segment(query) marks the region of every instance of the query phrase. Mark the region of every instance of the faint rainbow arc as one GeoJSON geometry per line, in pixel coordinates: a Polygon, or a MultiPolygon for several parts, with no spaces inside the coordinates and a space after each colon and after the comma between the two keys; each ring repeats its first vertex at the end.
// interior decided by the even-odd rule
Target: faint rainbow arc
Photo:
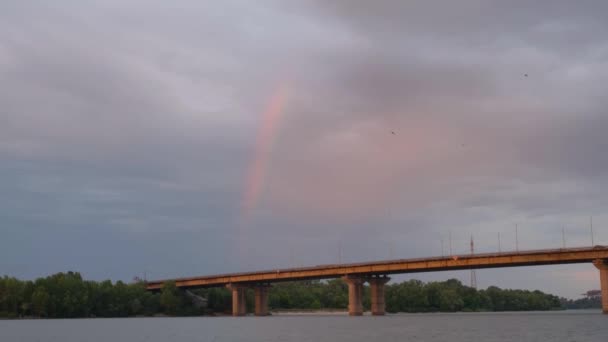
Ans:
{"type": "Polygon", "coordinates": [[[270,162],[273,147],[276,141],[279,131],[281,121],[288,97],[288,87],[285,85],[280,85],[272,94],[264,112],[258,130],[253,155],[249,165],[246,177],[242,200],[242,206],[240,216],[241,225],[248,224],[261,196],[266,179],[268,166],[270,162]]]}

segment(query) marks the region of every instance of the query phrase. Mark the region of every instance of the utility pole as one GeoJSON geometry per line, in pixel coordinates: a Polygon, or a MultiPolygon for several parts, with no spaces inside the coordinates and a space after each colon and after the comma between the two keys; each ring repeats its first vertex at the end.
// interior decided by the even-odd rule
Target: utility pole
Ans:
{"type": "Polygon", "coordinates": [[[498,232],[498,252],[501,253],[501,243],[500,232],[498,232]]]}
{"type": "Polygon", "coordinates": [[[516,222],[515,227],[515,236],[516,248],[516,252],[520,251],[519,250],[518,245],[518,225],[516,222]]]}
{"type": "Polygon", "coordinates": [[[593,247],[595,245],[594,242],[594,238],[593,223],[592,216],[590,216],[590,225],[591,241],[591,246],[593,247]]]}
{"type": "Polygon", "coordinates": [[[444,257],[445,255],[444,244],[444,240],[445,239],[441,238],[441,256],[444,257]]]}
{"type": "Polygon", "coordinates": [[[341,241],[339,241],[338,244],[338,264],[342,264],[342,248],[341,241]]]}
{"type": "Polygon", "coordinates": [[[563,247],[565,250],[566,246],[565,233],[565,227],[562,227],[562,237],[563,247]]]}
{"type": "MultiPolygon", "coordinates": [[[[473,288],[477,288],[477,284],[476,273],[475,269],[471,269],[471,287],[473,288]]],[[[473,235],[471,235],[470,245],[470,249],[471,255],[474,255],[474,244],[473,235]]]]}
{"type": "Polygon", "coordinates": [[[452,238],[451,231],[449,231],[449,250],[450,256],[453,255],[452,250],[452,238]]]}

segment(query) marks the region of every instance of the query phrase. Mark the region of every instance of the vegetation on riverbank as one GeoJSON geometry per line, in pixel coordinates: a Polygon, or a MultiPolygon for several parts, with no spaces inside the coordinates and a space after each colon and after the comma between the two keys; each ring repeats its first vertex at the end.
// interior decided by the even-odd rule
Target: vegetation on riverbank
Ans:
{"type": "Polygon", "coordinates": [[[589,291],[585,294],[583,294],[584,297],[579,299],[573,300],[569,299],[561,298],[561,303],[564,308],[573,310],[580,309],[601,309],[602,305],[601,291],[597,290],[589,291]]]}
{"type": "MultiPolygon", "coordinates": [[[[71,318],[82,317],[117,317],[165,315],[180,316],[229,313],[231,309],[231,294],[227,288],[216,288],[193,290],[195,294],[207,299],[206,309],[193,305],[191,299],[171,283],[167,283],[160,293],[146,292],[143,283],[127,284],[123,282],[104,281],[100,282],[84,280],[78,272],[60,273],[33,281],[23,281],[7,276],[0,278],[0,317],[16,318],[21,317],[71,318]]],[[[388,312],[436,312],[554,310],[570,308],[579,304],[584,308],[593,307],[593,303],[562,300],[555,296],[538,291],[507,290],[496,287],[480,290],[465,286],[455,278],[444,282],[433,282],[425,283],[415,280],[386,285],[386,308],[388,312]]],[[[305,310],[336,309],[344,310],[348,303],[348,292],[346,284],[340,279],[326,281],[293,282],[274,284],[269,296],[270,309],[301,309],[305,310]]],[[[247,297],[248,311],[253,311],[253,292],[248,290],[247,297]]],[[[364,309],[369,309],[369,287],[365,286],[364,309]]]]}

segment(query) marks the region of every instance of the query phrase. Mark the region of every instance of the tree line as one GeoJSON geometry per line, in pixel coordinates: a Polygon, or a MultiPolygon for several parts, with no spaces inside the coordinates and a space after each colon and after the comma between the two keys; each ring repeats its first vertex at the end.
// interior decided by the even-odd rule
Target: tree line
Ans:
{"type": "Polygon", "coordinates": [[[561,298],[562,307],[569,309],[598,309],[602,308],[601,296],[596,296],[592,297],[587,297],[574,300],[570,299],[561,298]]]}
{"type": "MultiPolygon", "coordinates": [[[[21,317],[70,318],[83,317],[121,317],[161,315],[180,316],[211,314],[229,314],[231,310],[231,292],[225,288],[213,288],[193,290],[194,294],[207,299],[206,307],[194,305],[190,297],[180,290],[171,282],[166,283],[160,292],[146,292],[144,282],[129,283],[106,281],[101,282],[86,280],[77,272],[67,272],[53,275],[33,281],[24,281],[6,276],[0,278],[0,317],[16,318],[21,317]]],[[[538,291],[501,289],[494,286],[481,290],[466,286],[454,278],[443,282],[425,282],[412,280],[386,285],[385,293],[386,310],[391,313],[404,312],[508,311],[551,310],[580,307],[595,307],[597,300],[592,303],[571,301],[538,291]]],[[[327,281],[305,281],[274,284],[269,294],[269,305],[271,310],[312,310],[329,309],[344,310],[348,304],[348,287],[340,278],[327,281]]],[[[364,286],[363,308],[370,310],[369,286],[364,286]]],[[[254,304],[253,291],[247,291],[247,310],[252,313],[254,304]]]]}

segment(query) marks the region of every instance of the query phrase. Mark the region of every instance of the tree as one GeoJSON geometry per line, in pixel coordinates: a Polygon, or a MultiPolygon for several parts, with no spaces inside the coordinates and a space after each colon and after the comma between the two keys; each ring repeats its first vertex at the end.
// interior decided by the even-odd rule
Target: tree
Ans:
{"type": "Polygon", "coordinates": [[[440,297],[440,310],[443,311],[453,312],[462,310],[464,306],[463,300],[458,294],[456,290],[452,289],[446,289],[441,292],[440,297]]]}
{"type": "MultiPolygon", "coordinates": [[[[114,283],[109,280],[99,282],[83,280],[78,272],[59,273],[33,281],[23,281],[5,276],[0,278],[0,317],[12,318],[31,315],[53,318],[72,317],[121,317],[141,315],[153,315],[163,312],[169,315],[199,315],[204,312],[195,306],[178,290],[173,282],[167,282],[160,293],[147,292],[143,283],[128,284],[118,281],[114,283]]],[[[467,311],[544,310],[552,310],[564,307],[588,307],[601,305],[599,297],[588,298],[577,301],[561,301],[557,297],[538,291],[509,290],[496,287],[480,290],[465,286],[455,278],[444,282],[424,283],[418,280],[413,280],[387,285],[385,289],[387,312],[467,311]]],[[[288,282],[275,284],[269,294],[270,307],[276,309],[346,309],[348,302],[348,287],[341,278],[327,281],[316,281],[288,282]]],[[[231,309],[231,293],[226,287],[195,290],[197,294],[207,298],[207,312],[229,313],[231,309]]],[[[364,307],[369,308],[369,286],[364,286],[364,307]]],[[[250,311],[253,304],[253,291],[247,291],[247,304],[250,311]]]]}
{"type": "Polygon", "coordinates": [[[177,312],[179,301],[178,290],[176,286],[174,281],[169,281],[164,283],[161,290],[160,304],[166,315],[175,315],[177,312]]]}

